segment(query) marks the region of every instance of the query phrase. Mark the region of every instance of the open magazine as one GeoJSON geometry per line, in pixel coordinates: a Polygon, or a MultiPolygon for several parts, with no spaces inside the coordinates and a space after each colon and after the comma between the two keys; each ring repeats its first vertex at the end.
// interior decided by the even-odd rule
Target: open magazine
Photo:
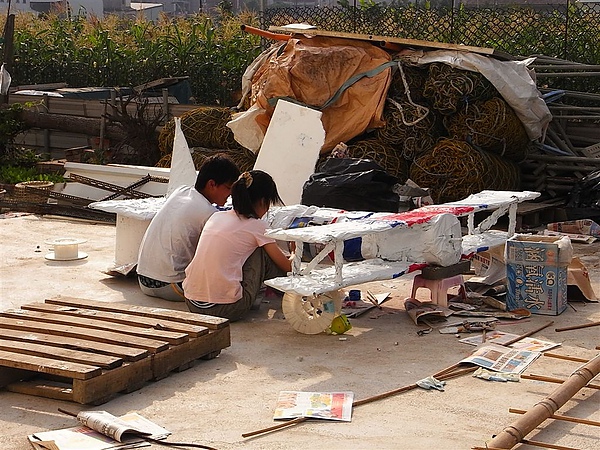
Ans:
{"type": "MultiPolygon", "coordinates": [[[[514,349],[542,352],[559,346],[562,344],[550,341],[546,341],[535,338],[526,337],[508,346],[514,349]]],[[[518,337],[518,335],[495,330],[486,332],[486,342],[502,345],[518,337]]],[[[483,335],[476,335],[461,339],[460,342],[466,343],[472,345],[479,345],[483,343],[482,341],[483,335]]]]}
{"type": "Polygon", "coordinates": [[[301,417],[314,418],[338,421],[351,421],[351,416],[353,400],[353,392],[311,392],[289,391],[281,391],[278,398],[274,415],[274,420],[286,420],[301,417]]]}
{"type": "Polygon", "coordinates": [[[504,346],[493,344],[479,348],[466,358],[460,361],[462,363],[468,363],[475,364],[479,366],[493,371],[520,374],[536,359],[541,355],[541,352],[513,349],[504,346]]]}
{"type": "Polygon", "coordinates": [[[133,448],[150,445],[143,438],[162,439],[168,436],[170,432],[136,413],[130,413],[117,417],[105,411],[83,411],[76,415],[82,426],[36,433],[27,437],[35,450],[96,450],[133,448]]]}

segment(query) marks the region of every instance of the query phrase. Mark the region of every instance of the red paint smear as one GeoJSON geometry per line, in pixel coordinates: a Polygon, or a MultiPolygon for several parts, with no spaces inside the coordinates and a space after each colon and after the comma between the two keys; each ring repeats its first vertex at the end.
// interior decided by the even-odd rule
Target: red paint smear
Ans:
{"type": "Polygon", "coordinates": [[[392,214],[379,218],[380,220],[399,221],[406,222],[409,227],[413,225],[429,222],[434,216],[446,213],[458,216],[462,216],[470,213],[474,211],[476,207],[470,206],[458,206],[454,207],[442,206],[428,206],[421,208],[396,214],[392,214]]]}

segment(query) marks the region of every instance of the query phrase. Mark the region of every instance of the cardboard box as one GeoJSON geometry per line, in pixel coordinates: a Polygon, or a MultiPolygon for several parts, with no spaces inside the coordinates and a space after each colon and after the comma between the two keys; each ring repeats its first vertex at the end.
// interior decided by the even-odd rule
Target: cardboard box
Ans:
{"type": "Polygon", "coordinates": [[[507,307],[508,311],[520,308],[525,308],[534,314],[557,315],[563,312],[567,306],[567,268],[573,256],[573,250],[570,239],[565,236],[516,235],[507,240],[505,257],[507,266],[507,307]]]}

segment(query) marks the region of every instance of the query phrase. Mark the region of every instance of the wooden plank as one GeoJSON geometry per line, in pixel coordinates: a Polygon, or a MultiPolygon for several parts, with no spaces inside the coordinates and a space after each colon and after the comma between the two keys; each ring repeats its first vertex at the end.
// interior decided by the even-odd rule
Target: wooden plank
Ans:
{"type": "Polygon", "coordinates": [[[164,330],[185,333],[192,337],[198,337],[206,334],[210,331],[205,326],[187,324],[164,319],[157,320],[150,317],[133,316],[123,313],[99,311],[86,308],[79,308],[75,306],[69,306],[55,305],[47,303],[36,303],[20,306],[23,309],[48,312],[81,317],[87,317],[101,319],[106,321],[134,326],[153,328],[159,330],[164,330]]]}
{"type": "Polygon", "coordinates": [[[148,328],[143,328],[126,325],[122,325],[91,318],[66,316],[44,312],[21,309],[22,310],[11,310],[0,312],[0,317],[8,317],[16,319],[24,319],[56,324],[72,325],[77,327],[121,333],[133,336],[147,337],[153,339],[159,339],[173,345],[177,345],[187,341],[189,338],[188,334],[148,328]]]}
{"type": "Polygon", "coordinates": [[[120,358],[96,354],[77,350],[58,348],[36,343],[29,343],[3,339],[0,339],[0,350],[16,353],[32,355],[50,358],[59,358],[66,361],[92,365],[100,367],[104,369],[111,369],[120,366],[124,361],[120,358]]]}
{"type": "Polygon", "coordinates": [[[231,345],[230,336],[230,329],[228,327],[211,332],[210,335],[191,340],[188,342],[179,346],[173,347],[166,351],[156,354],[152,356],[152,370],[154,379],[160,379],[166,376],[172,371],[183,367],[187,368],[189,363],[204,356],[220,352],[220,350],[231,345]]]}
{"type": "Polygon", "coordinates": [[[228,319],[182,311],[131,305],[118,304],[94,301],[78,298],[60,296],[49,299],[45,299],[46,303],[62,305],[66,305],[102,311],[106,311],[126,313],[137,316],[165,319],[183,323],[204,326],[212,330],[227,327],[229,323],[228,319]]]}
{"type": "Polygon", "coordinates": [[[487,55],[496,55],[504,57],[510,56],[491,48],[487,48],[437,42],[376,35],[351,33],[311,29],[306,30],[286,27],[270,26],[268,31],[292,34],[299,34],[313,36],[333,37],[367,41],[371,41],[382,46],[388,43],[397,44],[409,47],[421,47],[434,49],[464,51],[487,55]]]}
{"type": "MultiPolygon", "coordinates": [[[[31,308],[0,313],[0,385],[13,392],[96,405],[105,402],[120,392],[130,392],[144,386],[146,382],[166,377],[172,371],[188,369],[198,358],[209,359],[217,356],[222,349],[230,345],[229,320],[158,308],[133,307],[136,314],[128,313],[128,306],[122,307],[126,311],[118,312],[94,309],[95,303],[91,302],[91,308],[47,303],[28,304],[31,308]],[[210,331],[204,326],[177,321],[172,326],[190,328],[200,335],[191,338],[186,332],[174,332],[187,337],[184,342],[172,340],[174,344],[97,328],[88,328],[89,325],[112,329],[129,328],[156,333],[163,330],[150,328],[148,324],[159,328],[179,315],[184,315],[184,320],[208,322],[216,329],[210,331]],[[128,355],[139,359],[133,361],[106,355],[124,350],[138,352],[128,355]],[[129,346],[141,344],[150,351],[129,346]],[[165,318],[148,317],[149,312],[165,318]]],[[[82,299],[69,299],[76,302],[82,299]]]]}
{"type": "Polygon", "coordinates": [[[69,378],[84,380],[91,379],[98,376],[102,373],[102,369],[95,366],[77,363],[73,363],[54,359],[35,356],[31,355],[17,354],[0,350],[0,366],[22,369],[42,373],[56,375],[69,378]]]}
{"type": "Polygon", "coordinates": [[[126,361],[136,361],[144,358],[149,355],[149,351],[139,348],[135,348],[105,343],[91,340],[84,338],[76,338],[52,335],[41,332],[23,332],[18,330],[4,329],[0,328],[0,338],[9,339],[21,342],[27,342],[38,343],[54,347],[74,349],[100,354],[118,357],[126,361]]]}
{"type": "Polygon", "coordinates": [[[39,396],[52,399],[66,401],[73,401],[73,390],[71,384],[56,382],[56,381],[33,379],[35,380],[13,382],[5,387],[7,391],[29,395],[39,396]]]}
{"type": "Polygon", "coordinates": [[[83,404],[99,404],[109,400],[115,394],[122,391],[126,391],[130,392],[140,388],[148,381],[152,379],[152,358],[145,358],[145,359],[131,363],[109,371],[105,371],[100,375],[90,379],[85,380],[77,379],[73,379],[73,401],[83,404]]]}
{"type": "Polygon", "coordinates": [[[162,341],[105,331],[88,329],[75,326],[52,324],[31,320],[4,318],[0,323],[0,328],[10,329],[35,332],[41,329],[46,333],[63,336],[81,338],[120,345],[145,349],[152,353],[162,351],[168,348],[168,343],[162,341]]]}

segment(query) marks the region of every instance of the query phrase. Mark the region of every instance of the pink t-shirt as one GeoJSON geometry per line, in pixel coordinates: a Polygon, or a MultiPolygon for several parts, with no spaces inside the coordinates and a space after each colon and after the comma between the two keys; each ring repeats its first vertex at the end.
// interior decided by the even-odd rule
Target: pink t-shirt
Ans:
{"type": "Polygon", "coordinates": [[[249,219],[238,215],[232,210],[214,213],[205,224],[194,256],[191,262],[185,270],[186,276],[183,285],[186,298],[198,301],[223,304],[233,303],[242,298],[242,266],[255,249],[276,241],[263,235],[268,225],[265,221],[258,219],[249,219]]]}

